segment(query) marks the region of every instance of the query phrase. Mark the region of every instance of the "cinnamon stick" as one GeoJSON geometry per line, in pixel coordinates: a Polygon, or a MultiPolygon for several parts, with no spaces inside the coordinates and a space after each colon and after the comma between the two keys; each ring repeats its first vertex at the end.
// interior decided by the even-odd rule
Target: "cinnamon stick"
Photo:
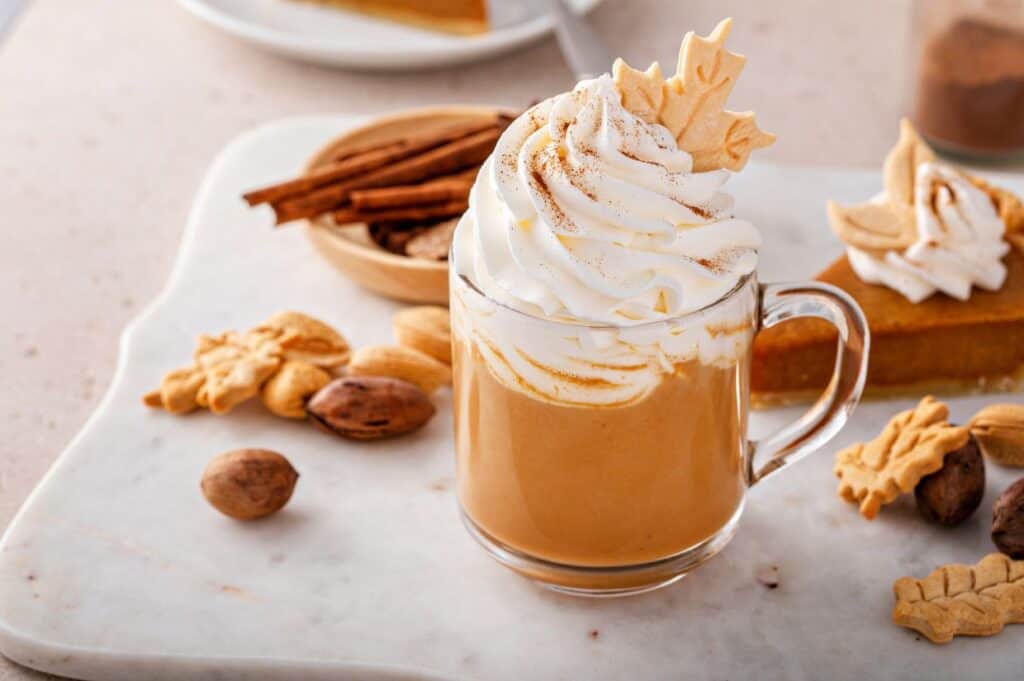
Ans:
{"type": "Polygon", "coordinates": [[[501,133],[501,129],[492,127],[365,174],[360,177],[340,181],[315,190],[308,194],[287,199],[272,204],[278,224],[298,219],[312,217],[331,211],[347,203],[353,190],[411,184],[430,178],[449,174],[483,162],[491,152],[501,133]]]}
{"type": "Polygon", "coordinates": [[[502,119],[496,118],[449,126],[434,133],[413,136],[395,141],[363,148],[344,155],[302,177],[248,192],[242,196],[252,206],[264,203],[274,203],[309,193],[321,187],[377,169],[485,130],[498,128],[503,125],[502,119]]]}
{"type": "Polygon", "coordinates": [[[438,181],[445,180],[461,180],[467,182],[472,185],[475,181],[479,173],[480,169],[480,165],[475,165],[454,174],[438,178],[438,181]]]}
{"type": "Polygon", "coordinates": [[[353,208],[361,211],[440,203],[456,200],[466,200],[472,186],[472,180],[444,178],[417,185],[405,185],[372,189],[356,190],[351,192],[350,199],[353,208]]]}
{"type": "Polygon", "coordinates": [[[243,197],[250,206],[254,206],[265,203],[272,203],[311,192],[318,188],[353,176],[360,173],[370,171],[402,158],[408,153],[409,145],[407,141],[400,141],[377,147],[364,153],[326,164],[301,177],[245,193],[243,197]]]}
{"type": "Polygon", "coordinates": [[[333,212],[332,217],[337,224],[348,224],[358,222],[372,223],[377,222],[420,221],[455,217],[461,215],[468,208],[468,201],[464,200],[447,201],[443,203],[400,207],[376,211],[363,211],[352,208],[346,208],[333,212]]]}

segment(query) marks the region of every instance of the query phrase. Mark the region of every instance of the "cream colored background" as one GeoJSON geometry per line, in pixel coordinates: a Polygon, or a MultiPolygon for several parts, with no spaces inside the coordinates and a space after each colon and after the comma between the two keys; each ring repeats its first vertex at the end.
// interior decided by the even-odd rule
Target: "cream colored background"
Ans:
{"type": "MultiPolygon", "coordinates": [[[[169,271],[193,195],[211,158],[242,129],[279,117],[320,112],[373,113],[409,106],[458,102],[519,106],[572,85],[555,46],[549,39],[506,58],[454,70],[406,75],[377,75],[340,72],[290,62],[256,51],[196,22],[169,0],[140,2],[38,0],[0,46],[0,282],[3,322],[0,334],[0,528],[5,526],[36,482],[96,406],[113,372],[120,329],[160,290],[169,271]]],[[[748,55],[750,62],[732,100],[734,108],[756,108],[763,127],[778,134],[779,143],[758,157],[794,163],[876,165],[893,139],[902,104],[908,3],[902,0],[862,0],[853,4],[812,0],[609,0],[592,17],[614,51],[640,66],[655,58],[670,66],[680,35],[691,27],[706,33],[725,14],[738,19],[731,44],[748,55]]],[[[0,661],[0,681],[52,678],[0,661]]]]}

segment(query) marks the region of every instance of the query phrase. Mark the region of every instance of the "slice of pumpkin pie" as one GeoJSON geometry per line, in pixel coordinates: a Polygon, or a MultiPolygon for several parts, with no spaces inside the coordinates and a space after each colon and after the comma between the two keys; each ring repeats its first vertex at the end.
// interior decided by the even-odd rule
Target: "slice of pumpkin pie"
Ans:
{"type": "Polygon", "coordinates": [[[486,0],[301,0],[366,14],[384,19],[396,21],[438,31],[462,34],[482,33],[488,30],[488,14],[486,0]]]}
{"type": "MultiPolygon", "coordinates": [[[[907,121],[902,122],[900,140],[884,162],[884,194],[853,207],[828,203],[828,216],[831,227],[847,247],[847,253],[816,276],[817,280],[838,286],[850,294],[863,309],[872,334],[866,395],[886,397],[934,392],[943,393],[1006,391],[1024,388],[1024,204],[1015,196],[940,161],[907,121]]],[[[830,380],[836,349],[836,333],[828,324],[811,319],[798,319],[763,331],[755,342],[752,381],[755,403],[766,405],[805,401],[818,395],[830,380]]]]}

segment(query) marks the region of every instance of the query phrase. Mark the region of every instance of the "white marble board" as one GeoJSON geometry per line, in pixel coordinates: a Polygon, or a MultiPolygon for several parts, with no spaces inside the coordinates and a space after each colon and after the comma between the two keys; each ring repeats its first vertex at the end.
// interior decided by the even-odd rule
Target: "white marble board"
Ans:
{"type": "MultiPolygon", "coordinates": [[[[355,120],[303,117],[243,134],[216,160],[197,197],[177,265],[164,293],[124,333],[117,373],[101,406],[36,489],[3,538],[0,550],[0,651],[30,667],[79,678],[112,681],[211,679],[484,679],[920,679],[1007,678],[1020,673],[1024,625],[990,639],[961,639],[939,648],[890,623],[892,581],[951,561],[972,562],[992,550],[987,522],[993,497],[1018,475],[991,465],[983,509],[961,527],[949,531],[923,523],[909,498],[891,505],[871,524],[835,495],[831,453],[840,445],[873,436],[887,417],[911,401],[866,404],[829,448],[753,490],[737,539],[714,561],[671,588],[626,600],[582,600],[548,593],[495,564],[473,543],[458,521],[452,487],[453,462],[448,394],[441,394],[439,415],[415,436],[379,443],[350,443],[266,414],[255,403],[223,418],[205,414],[177,417],[145,409],[139,399],[165,371],[186,361],[197,332],[249,327],[279,308],[302,309],[338,325],[355,345],[389,341],[393,303],[360,290],[317,257],[299,228],[271,229],[269,214],[244,208],[240,191],[290,174],[320,144],[355,120]],[[288,455],[303,476],[287,510],[265,521],[242,525],[218,515],[199,495],[198,478],[211,455],[242,446],[272,447],[288,455]],[[759,568],[777,564],[782,585],[770,591],[755,580],[759,568]]],[[[763,279],[809,277],[840,251],[822,220],[825,197],[856,202],[880,188],[879,172],[753,165],[733,180],[739,210],[764,230],[763,279]]],[[[961,421],[992,398],[971,397],[952,400],[953,417],[961,421]]],[[[793,416],[792,410],[757,415],[754,425],[760,432],[793,416]]],[[[1001,182],[1022,192],[1023,178],[1002,177],[1001,182]]]]}

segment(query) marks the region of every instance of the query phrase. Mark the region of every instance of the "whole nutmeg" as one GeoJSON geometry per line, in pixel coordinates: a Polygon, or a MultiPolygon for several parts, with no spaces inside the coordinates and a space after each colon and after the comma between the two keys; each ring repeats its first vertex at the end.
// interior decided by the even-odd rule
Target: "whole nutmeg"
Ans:
{"type": "Polygon", "coordinates": [[[919,511],[925,519],[942,525],[951,526],[959,524],[973,514],[980,504],[984,495],[985,485],[985,472],[984,461],[976,441],[972,435],[965,445],[945,455],[942,468],[920,480],[915,489],[915,496],[919,511]]]}
{"type": "Polygon", "coordinates": [[[306,405],[306,410],[315,423],[325,431],[353,439],[368,440],[398,435],[412,431],[424,425],[435,414],[435,409],[426,393],[414,384],[395,378],[366,376],[341,378],[331,382],[314,395],[306,405]]]}
{"type": "Polygon", "coordinates": [[[1024,558],[1024,477],[1010,486],[999,496],[994,505],[991,536],[994,543],[1000,551],[1015,559],[1024,558]]]}
{"type": "Polygon", "coordinates": [[[249,520],[264,517],[282,509],[290,499],[299,475],[286,458],[277,452],[263,449],[240,449],[227,452],[212,459],[204,472],[201,483],[201,490],[208,501],[219,511],[230,517],[241,520],[249,520]]]}

